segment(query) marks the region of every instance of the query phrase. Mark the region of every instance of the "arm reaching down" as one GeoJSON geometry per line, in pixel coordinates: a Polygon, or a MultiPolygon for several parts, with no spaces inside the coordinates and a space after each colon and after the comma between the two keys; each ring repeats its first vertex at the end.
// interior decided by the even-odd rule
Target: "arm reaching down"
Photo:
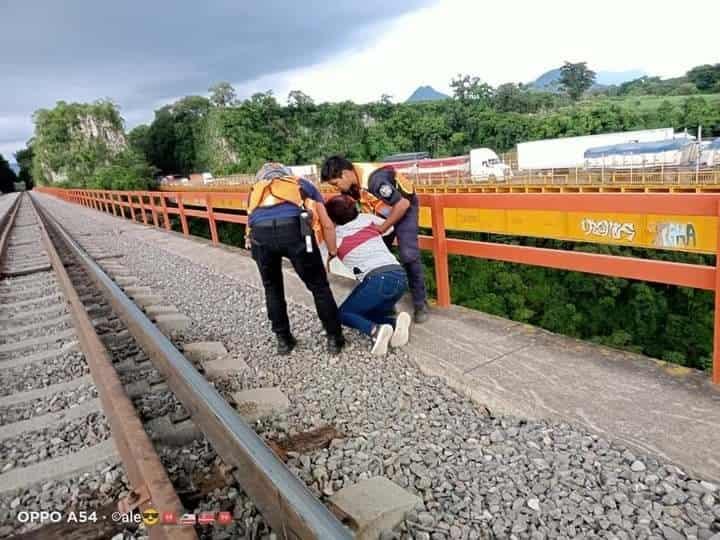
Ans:
{"type": "Polygon", "coordinates": [[[337,253],[337,243],[335,225],[329,217],[323,203],[316,203],[316,209],[320,223],[323,230],[323,234],[330,258],[335,257],[337,253]]]}
{"type": "Polygon", "coordinates": [[[393,205],[390,213],[382,224],[376,225],[381,234],[384,234],[399,221],[404,217],[411,203],[406,198],[402,198],[393,205]]]}

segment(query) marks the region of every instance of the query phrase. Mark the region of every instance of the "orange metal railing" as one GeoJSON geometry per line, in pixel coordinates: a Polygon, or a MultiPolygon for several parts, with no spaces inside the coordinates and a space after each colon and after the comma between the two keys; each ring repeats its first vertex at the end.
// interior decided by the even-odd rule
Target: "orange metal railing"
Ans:
{"type": "MultiPolygon", "coordinates": [[[[444,217],[445,208],[458,208],[634,214],[641,208],[644,213],[677,216],[691,216],[720,217],[720,194],[667,194],[663,193],[621,194],[536,194],[476,193],[470,194],[420,194],[420,205],[431,209],[432,236],[421,236],[420,247],[432,251],[437,288],[437,305],[441,307],[451,306],[448,255],[459,255],[560,269],[715,291],[714,341],[712,381],[720,385],[720,272],[718,268],[720,241],[716,246],[716,266],[709,266],[520,246],[447,238],[444,217]]],[[[189,235],[188,217],[208,219],[212,243],[218,244],[217,222],[246,223],[248,216],[221,212],[213,206],[213,200],[246,199],[247,194],[240,192],[129,192],[94,190],[67,190],[52,188],[35,188],[70,202],[147,224],[170,229],[170,215],[179,215],[183,235],[189,235]],[[192,208],[185,207],[184,200],[192,198],[192,208]]]]}

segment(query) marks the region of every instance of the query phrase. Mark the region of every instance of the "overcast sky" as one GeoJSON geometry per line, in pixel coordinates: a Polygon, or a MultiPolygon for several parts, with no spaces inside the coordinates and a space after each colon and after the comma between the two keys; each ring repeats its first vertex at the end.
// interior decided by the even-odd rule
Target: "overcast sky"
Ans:
{"type": "Polygon", "coordinates": [[[108,96],[118,103],[129,127],[152,120],[153,110],[186,94],[205,94],[212,83],[226,79],[235,85],[240,97],[271,89],[283,101],[289,91],[298,88],[319,102],[349,99],[360,102],[376,100],[385,92],[401,102],[419,85],[428,84],[449,94],[449,81],[458,72],[475,74],[494,85],[509,81],[527,82],[566,61],[587,61],[594,70],[617,71],[634,69],[665,77],[680,75],[694,65],[720,62],[720,48],[716,35],[720,12],[720,0],[698,0],[671,8],[649,0],[607,0],[597,3],[557,0],[238,0],[122,0],[0,0],[0,152],[9,158],[32,134],[32,111],[53,105],[57,100],[88,101],[108,96]]]}

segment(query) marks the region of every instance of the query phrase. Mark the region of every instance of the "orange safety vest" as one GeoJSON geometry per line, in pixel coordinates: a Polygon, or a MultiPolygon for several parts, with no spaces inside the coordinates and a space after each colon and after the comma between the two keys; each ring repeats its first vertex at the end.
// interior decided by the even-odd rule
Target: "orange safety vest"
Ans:
{"type": "MultiPolygon", "coordinates": [[[[361,197],[359,203],[362,212],[373,213],[381,217],[386,218],[391,210],[391,206],[386,203],[368,191],[369,178],[373,172],[385,166],[371,163],[354,163],[354,171],[360,184],[361,190],[361,197]]],[[[403,174],[396,171],[395,178],[398,189],[403,196],[408,197],[415,193],[414,184],[403,174]]]]}
{"type": "Polygon", "coordinates": [[[285,203],[293,204],[310,213],[311,217],[311,227],[318,245],[325,241],[322,228],[316,208],[316,201],[309,198],[303,199],[298,177],[283,177],[270,180],[257,181],[251,188],[247,210],[248,216],[258,207],[266,208],[285,203]]]}

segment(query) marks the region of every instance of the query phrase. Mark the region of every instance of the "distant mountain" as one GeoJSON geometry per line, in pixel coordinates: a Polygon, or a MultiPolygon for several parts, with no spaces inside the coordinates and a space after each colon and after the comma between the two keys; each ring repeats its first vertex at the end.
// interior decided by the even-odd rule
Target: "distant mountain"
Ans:
{"type": "Polygon", "coordinates": [[[448,99],[449,96],[437,91],[430,86],[419,86],[413,93],[406,101],[406,103],[439,100],[448,99]]]}
{"type": "Polygon", "coordinates": [[[12,170],[17,174],[19,174],[20,170],[20,166],[15,162],[13,161],[9,161],[9,165],[12,170]]]}
{"type": "MultiPolygon", "coordinates": [[[[618,85],[641,77],[647,74],[639,70],[628,70],[619,72],[603,71],[597,72],[596,83],[593,88],[598,88],[613,85],[618,85]]],[[[561,76],[561,71],[559,67],[543,74],[534,81],[528,84],[533,89],[554,92],[559,92],[559,83],[561,76]]]]}

